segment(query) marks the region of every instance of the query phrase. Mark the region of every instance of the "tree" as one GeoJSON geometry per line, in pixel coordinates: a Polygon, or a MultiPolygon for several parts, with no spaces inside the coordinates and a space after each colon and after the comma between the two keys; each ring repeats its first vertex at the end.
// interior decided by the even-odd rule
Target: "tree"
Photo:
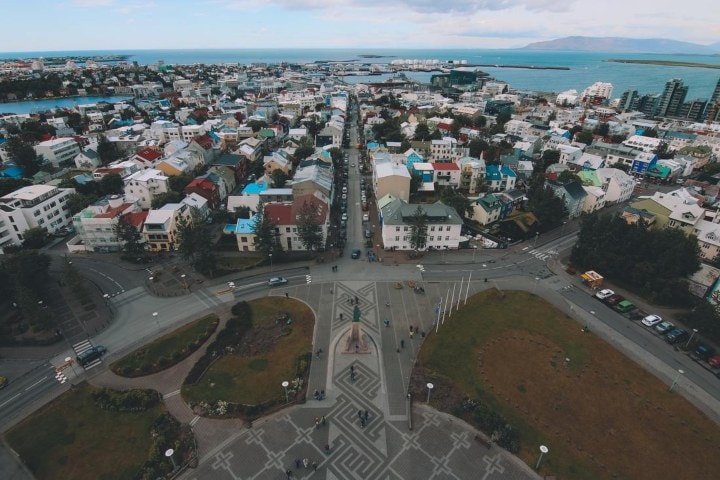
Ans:
{"type": "Polygon", "coordinates": [[[528,208],[535,216],[540,224],[540,230],[547,231],[560,225],[566,219],[568,214],[567,209],[563,200],[555,195],[552,189],[546,188],[541,181],[535,181],[528,192],[528,208]]]}
{"type": "Polygon", "coordinates": [[[597,124],[593,131],[594,134],[599,136],[606,137],[609,135],[609,124],[607,123],[602,122],[597,124]]]}
{"type": "Polygon", "coordinates": [[[503,127],[511,118],[511,114],[508,112],[504,111],[497,113],[496,120],[496,125],[500,127],[503,127]]]}
{"type": "Polygon", "coordinates": [[[430,140],[430,132],[428,127],[426,123],[421,123],[416,126],[414,134],[414,139],[421,141],[426,141],[430,140]]]}
{"type": "Polygon", "coordinates": [[[208,225],[204,222],[197,208],[193,207],[191,210],[190,217],[181,217],[178,223],[178,251],[183,258],[193,264],[194,268],[202,273],[212,273],[216,267],[216,258],[212,250],[212,245],[211,236],[208,225]]]}
{"type": "Polygon", "coordinates": [[[307,137],[303,137],[300,144],[296,149],[294,154],[296,158],[299,161],[303,160],[314,154],[315,150],[313,143],[311,139],[307,137]]]}
{"type": "Polygon", "coordinates": [[[4,196],[26,186],[32,185],[32,182],[26,179],[18,178],[20,179],[10,178],[0,178],[0,197],[4,196]]]}
{"type": "Polygon", "coordinates": [[[99,192],[101,196],[107,195],[118,194],[122,194],[124,190],[124,182],[122,178],[119,174],[115,173],[110,173],[103,176],[100,180],[98,184],[99,192]]]}
{"type": "Polygon", "coordinates": [[[34,227],[26,230],[23,234],[23,247],[29,249],[39,249],[44,246],[47,242],[49,238],[48,233],[46,229],[42,227],[34,227]]]}
{"type": "Polygon", "coordinates": [[[468,147],[469,149],[469,154],[471,157],[478,158],[482,155],[482,152],[488,149],[489,145],[486,141],[478,138],[473,138],[469,143],[468,147]]]}
{"type": "Polygon", "coordinates": [[[641,136],[652,138],[657,138],[658,134],[657,130],[650,128],[651,129],[646,129],[642,131],[641,136]]]}
{"type": "Polygon", "coordinates": [[[22,168],[24,177],[27,178],[31,177],[37,173],[40,169],[41,163],[33,147],[19,139],[18,137],[12,137],[7,142],[7,150],[10,156],[16,165],[22,168]]]}
{"type": "Polygon", "coordinates": [[[119,149],[116,143],[110,141],[104,136],[100,136],[98,143],[97,150],[98,155],[100,159],[101,165],[107,165],[117,160],[123,156],[119,149]]]}
{"type": "Polygon", "coordinates": [[[663,141],[657,147],[654,152],[658,157],[660,159],[672,159],[676,153],[670,150],[668,143],[663,141]]]}
{"type": "Polygon", "coordinates": [[[442,203],[455,209],[461,217],[465,217],[472,218],[473,212],[472,202],[463,195],[451,189],[446,189],[441,196],[442,203]]]}
{"type": "Polygon", "coordinates": [[[323,246],[324,238],[321,226],[322,221],[320,217],[318,205],[305,201],[298,211],[297,226],[298,236],[305,249],[311,252],[316,252],[323,246]]]}
{"type": "Polygon", "coordinates": [[[96,201],[98,197],[95,195],[86,195],[78,193],[73,193],[67,197],[66,204],[70,214],[73,215],[81,211],[96,201]]]}
{"type": "Polygon", "coordinates": [[[540,162],[536,163],[537,171],[541,173],[546,171],[549,166],[554,164],[559,163],[560,157],[560,152],[557,150],[552,150],[548,149],[543,152],[541,158],[540,162]]]}
{"type": "Polygon", "coordinates": [[[255,133],[259,132],[261,129],[267,127],[267,123],[263,120],[251,120],[247,122],[247,126],[250,127],[253,131],[255,133]]]}
{"type": "Polygon", "coordinates": [[[36,250],[21,250],[6,256],[0,265],[0,271],[2,271],[7,279],[7,283],[14,289],[21,285],[29,289],[38,294],[45,289],[45,284],[48,280],[48,271],[50,263],[50,257],[45,254],[41,254],[36,250]]]}
{"type": "Polygon", "coordinates": [[[235,214],[237,218],[244,219],[250,219],[251,217],[251,211],[250,207],[246,206],[240,206],[235,209],[235,214]]]}
{"type": "Polygon", "coordinates": [[[422,186],[422,178],[421,176],[416,174],[412,174],[410,180],[410,194],[416,194],[421,186],[422,186]]]}
{"type": "Polygon", "coordinates": [[[563,170],[558,176],[558,182],[565,184],[576,180],[579,181],[580,177],[573,172],[569,170],[563,170]]]}
{"type": "Polygon", "coordinates": [[[163,206],[169,203],[178,203],[184,198],[184,194],[173,191],[169,191],[167,192],[161,193],[154,196],[151,202],[151,208],[155,209],[163,206]]]}
{"type": "Polygon", "coordinates": [[[588,145],[592,144],[594,138],[592,132],[588,130],[583,130],[577,133],[576,133],[574,138],[576,142],[582,143],[588,145]]]}
{"type": "Polygon", "coordinates": [[[283,188],[288,180],[288,176],[282,169],[276,168],[271,174],[272,181],[275,188],[283,188]]]}
{"type": "Polygon", "coordinates": [[[256,249],[266,258],[278,249],[276,231],[276,226],[272,221],[272,219],[265,214],[263,201],[259,201],[254,218],[253,219],[252,232],[255,236],[254,243],[256,249]]]}
{"type": "Polygon", "coordinates": [[[183,193],[186,186],[192,181],[193,177],[185,173],[184,174],[169,177],[168,183],[169,189],[175,192],[183,193]]]}
{"type": "Polygon", "coordinates": [[[124,252],[135,257],[145,253],[145,247],[142,235],[134,225],[130,223],[126,216],[122,216],[114,226],[114,231],[117,237],[118,241],[122,243],[122,248],[124,252]]]}
{"type": "Polygon", "coordinates": [[[410,233],[410,246],[415,251],[424,249],[427,241],[428,222],[427,215],[419,204],[409,222],[411,228],[410,233]]]}

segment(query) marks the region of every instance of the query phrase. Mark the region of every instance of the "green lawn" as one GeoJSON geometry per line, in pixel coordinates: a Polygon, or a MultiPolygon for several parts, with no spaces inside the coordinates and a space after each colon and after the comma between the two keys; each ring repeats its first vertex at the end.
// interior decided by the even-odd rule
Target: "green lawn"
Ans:
{"type": "Polygon", "coordinates": [[[217,315],[211,314],[190,323],[136,350],[112,364],[111,368],[116,374],[129,377],[136,377],[151,374],[171,367],[186,358],[199,348],[216,329],[219,322],[217,315]]]}
{"type": "Polygon", "coordinates": [[[139,413],[120,413],[99,409],[89,395],[93,387],[83,383],[59,397],[11,429],[6,436],[9,443],[38,480],[50,479],[77,480],[95,479],[112,480],[134,479],[147,459],[152,442],[149,429],[157,417],[165,410],[160,406],[139,413]]]}
{"type": "Polygon", "coordinates": [[[213,364],[197,384],[182,386],[182,394],[186,401],[195,403],[202,401],[210,403],[219,400],[248,405],[257,405],[281,396],[283,392],[280,384],[285,380],[290,381],[295,378],[297,359],[303,354],[311,351],[314,320],[313,311],[303,303],[283,297],[274,296],[250,301],[253,314],[253,328],[247,333],[243,342],[252,344],[249,354],[239,354],[225,355],[213,364]],[[275,325],[275,319],[283,312],[289,312],[292,318],[292,326],[288,334],[283,334],[280,327],[275,325]]]}
{"type": "Polygon", "coordinates": [[[550,452],[543,461],[541,474],[576,479],[630,478],[635,480],[665,478],[714,478],[720,469],[720,456],[716,455],[714,446],[720,444],[720,429],[679,394],[667,392],[669,387],[592,333],[582,332],[582,326],[540,298],[526,292],[506,292],[503,296],[494,289],[472,298],[423,343],[412,383],[417,398],[424,398],[424,383],[431,380],[436,384],[432,402],[435,407],[472,419],[474,410],[457,410],[464,397],[479,400],[504,416],[520,433],[520,457],[530,465],[537,461],[538,445],[548,445],[550,452]]]}

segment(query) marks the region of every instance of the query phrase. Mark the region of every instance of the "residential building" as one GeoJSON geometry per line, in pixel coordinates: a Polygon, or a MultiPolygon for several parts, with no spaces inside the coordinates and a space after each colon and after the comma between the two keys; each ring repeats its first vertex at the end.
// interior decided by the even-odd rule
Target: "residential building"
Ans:
{"type": "Polygon", "coordinates": [[[159,170],[155,169],[146,169],[148,170],[139,171],[131,175],[125,179],[125,194],[138,200],[139,205],[143,209],[150,209],[155,196],[169,191],[169,177],[159,170]]]}
{"type": "Polygon", "coordinates": [[[654,137],[648,137],[637,135],[633,135],[621,143],[625,146],[641,150],[645,152],[652,152],[656,150],[659,146],[662,140],[654,137]]]}
{"type": "Polygon", "coordinates": [[[122,240],[118,238],[116,228],[120,218],[130,214],[141,212],[141,208],[134,198],[124,198],[118,195],[103,197],[73,216],[72,220],[78,240],[73,240],[73,252],[83,251],[107,253],[121,251],[123,244],[122,240]]]}
{"type": "Polygon", "coordinates": [[[460,189],[467,191],[468,193],[472,195],[478,192],[481,186],[485,184],[486,167],[484,160],[473,157],[464,157],[458,160],[458,164],[460,167],[460,173],[461,177],[460,182],[460,189]]]}
{"type": "Polygon", "coordinates": [[[44,228],[51,233],[59,229],[70,225],[72,216],[67,208],[67,198],[76,192],[71,188],[62,188],[46,185],[31,185],[19,189],[0,198],[0,249],[12,245],[21,245],[24,240],[23,236],[26,230],[37,227],[44,228]]]}
{"type": "Polygon", "coordinates": [[[570,219],[578,217],[582,214],[585,201],[587,194],[580,182],[576,180],[569,182],[563,184],[552,180],[546,180],[545,186],[552,189],[555,195],[564,201],[568,214],[568,218],[570,219]]]}
{"type": "Polygon", "coordinates": [[[613,204],[622,203],[628,200],[632,196],[636,183],[635,179],[623,171],[615,168],[601,168],[595,171],[595,172],[601,183],[602,188],[605,192],[605,196],[606,204],[613,204]]]}
{"type": "Polygon", "coordinates": [[[488,165],[486,171],[486,182],[490,192],[498,192],[515,188],[517,177],[516,173],[508,167],[495,165],[488,165]]]}
{"type": "Polygon", "coordinates": [[[688,90],[688,86],[684,85],[681,79],[672,79],[666,83],[664,90],[661,96],[657,112],[657,116],[665,117],[666,116],[678,116],[686,97],[688,90]]]}
{"type": "Polygon", "coordinates": [[[34,147],[37,155],[41,155],[54,166],[57,167],[61,164],[65,165],[70,164],[74,164],[74,159],[81,151],[79,144],[73,137],[64,137],[41,142],[34,147]]]}
{"type": "Polygon", "coordinates": [[[504,127],[506,133],[518,137],[522,137],[528,134],[533,125],[529,122],[518,120],[513,120],[507,121],[504,127]]]}
{"type": "Polygon", "coordinates": [[[189,222],[191,215],[191,208],[187,204],[181,203],[176,204],[167,204],[158,209],[154,209],[149,211],[144,223],[142,233],[147,246],[147,250],[153,252],[161,252],[174,251],[178,246],[178,237],[177,235],[178,223],[182,217],[189,222]]]}
{"type": "Polygon", "coordinates": [[[84,150],[77,154],[74,160],[76,168],[83,170],[87,170],[91,171],[101,165],[101,162],[99,156],[95,150],[89,148],[84,150]]]}
{"type": "Polygon", "coordinates": [[[498,195],[490,194],[485,195],[485,196],[478,198],[472,202],[473,213],[472,220],[477,222],[482,225],[488,225],[506,218],[513,211],[513,206],[511,202],[505,200],[498,195]]]}
{"type": "Polygon", "coordinates": [[[436,250],[455,249],[459,247],[463,222],[462,217],[452,208],[439,201],[433,204],[410,204],[389,194],[378,200],[378,207],[382,229],[383,244],[385,249],[412,250],[411,239],[413,219],[419,208],[425,216],[427,223],[427,231],[424,245],[420,245],[418,249],[423,251],[430,249],[436,250]]]}
{"type": "Polygon", "coordinates": [[[460,187],[461,173],[459,166],[455,163],[445,163],[437,162],[432,164],[434,171],[434,180],[438,186],[445,187],[452,187],[456,188],[460,187]]]}
{"type": "Polygon", "coordinates": [[[440,140],[431,140],[431,149],[430,162],[450,162],[459,157],[456,157],[456,150],[457,140],[451,137],[445,137],[440,140]]]}
{"type": "Polygon", "coordinates": [[[411,177],[407,167],[400,163],[392,161],[381,161],[376,164],[372,172],[373,189],[375,193],[376,198],[380,198],[388,194],[390,194],[405,201],[409,201],[411,177]]]}
{"type": "Polygon", "coordinates": [[[605,192],[602,188],[593,186],[582,186],[586,193],[582,208],[582,213],[589,214],[600,210],[606,206],[606,196],[605,192]]]}
{"type": "Polygon", "coordinates": [[[651,152],[641,152],[636,156],[631,165],[630,172],[632,174],[638,176],[644,175],[651,169],[656,165],[658,159],[657,155],[651,152]]]}
{"type": "Polygon", "coordinates": [[[218,175],[210,173],[194,178],[185,188],[184,191],[187,195],[194,193],[207,200],[210,208],[214,209],[219,207],[221,203],[228,195],[227,187],[218,175]]]}
{"type": "Polygon", "coordinates": [[[329,218],[329,211],[328,204],[314,194],[297,195],[292,203],[269,203],[265,205],[265,215],[272,220],[275,225],[275,230],[277,242],[284,251],[305,251],[306,249],[298,233],[298,228],[297,224],[304,205],[309,204],[316,208],[317,214],[317,225],[322,234],[323,238],[327,238],[327,234],[329,218]]]}

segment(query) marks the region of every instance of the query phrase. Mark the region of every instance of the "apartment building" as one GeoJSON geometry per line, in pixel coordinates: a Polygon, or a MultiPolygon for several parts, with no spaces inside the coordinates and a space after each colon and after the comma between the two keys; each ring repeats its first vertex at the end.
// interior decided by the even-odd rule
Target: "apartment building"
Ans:
{"type": "Polygon", "coordinates": [[[426,216],[427,224],[427,232],[423,244],[419,245],[418,250],[435,250],[458,249],[461,235],[462,218],[455,210],[439,201],[433,204],[410,204],[391,195],[386,195],[378,200],[378,207],[382,229],[382,236],[385,249],[412,250],[411,241],[413,219],[419,207],[421,212],[426,216]]]}
{"type": "Polygon", "coordinates": [[[75,157],[81,152],[80,146],[74,138],[70,137],[64,137],[45,141],[40,143],[34,147],[37,154],[42,156],[54,166],[58,167],[61,163],[74,162],[75,157]]]}
{"type": "Polygon", "coordinates": [[[147,169],[134,173],[125,180],[125,194],[137,199],[139,204],[142,209],[147,209],[151,208],[152,201],[155,196],[162,193],[167,193],[169,190],[169,177],[161,171],[156,169],[147,169]]]}
{"type": "Polygon", "coordinates": [[[17,190],[0,198],[0,249],[10,245],[21,245],[24,239],[23,235],[26,230],[37,227],[45,228],[51,233],[70,224],[72,216],[67,207],[67,198],[76,191],[71,188],[62,188],[46,185],[32,185],[17,190]]]}
{"type": "Polygon", "coordinates": [[[129,214],[140,213],[141,209],[136,200],[131,198],[124,198],[119,195],[105,196],[72,217],[72,222],[80,241],[75,241],[74,251],[78,250],[77,245],[82,244],[82,251],[101,252],[114,252],[122,250],[123,242],[117,237],[116,226],[122,216],[129,214]]]}

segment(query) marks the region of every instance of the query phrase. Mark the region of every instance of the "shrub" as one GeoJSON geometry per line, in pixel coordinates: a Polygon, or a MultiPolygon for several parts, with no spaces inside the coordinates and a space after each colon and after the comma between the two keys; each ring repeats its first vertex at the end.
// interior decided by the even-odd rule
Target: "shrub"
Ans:
{"type": "Polygon", "coordinates": [[[92,392],[92,399],[98,407],[107,410],[119,412],[133,412],[144,411],[157,405],[160,401],[160,397],[157,391],[151,390],[141,390],[137,389],[125,391],[117,391],[107,388],[103,388],[92,392]]]}

